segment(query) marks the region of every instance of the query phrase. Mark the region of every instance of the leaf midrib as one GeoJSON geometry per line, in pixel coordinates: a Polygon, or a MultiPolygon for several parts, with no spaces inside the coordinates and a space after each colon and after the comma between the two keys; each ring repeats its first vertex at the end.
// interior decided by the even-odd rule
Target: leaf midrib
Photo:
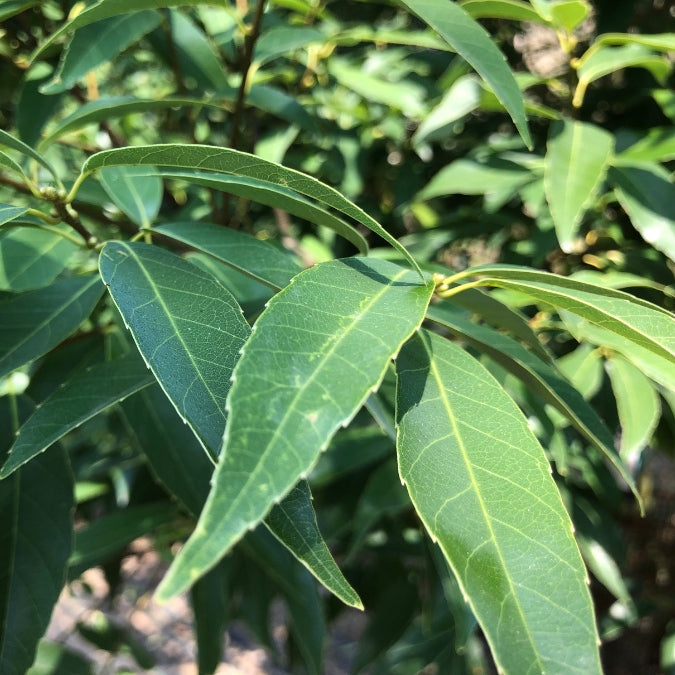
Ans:
{"type": "MultiPolygon", "coordinates": [[[[508,568],[504,559],[492,525],[492,521],[487,510],[480,491],[478,482],[475,477],[459,427],[446,393],[444,385],[432,353],[425,339],[421,339],[429,360],[430,370],[440,393],[441,400],[446,411],[460,450],[461,456],[465,466],[482,514],[503,569],[507,572],[508,568]]],[[[508,583],[510,594],[512,596],[540,671],[544,673],[544,665],[541,661],[518,596],[509,572],[505,575],[508,583]]],[[[471,596],[467,594],[468,602],[473,606],[471,596]]],[[[474,605],[474,611],[478,610],[474,605]]]]}

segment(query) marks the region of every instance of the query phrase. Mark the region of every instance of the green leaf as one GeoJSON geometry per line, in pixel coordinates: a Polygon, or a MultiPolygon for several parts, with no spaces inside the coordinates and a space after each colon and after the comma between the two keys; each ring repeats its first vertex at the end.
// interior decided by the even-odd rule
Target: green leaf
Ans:
{"type": "Polygon", "coordinates": [[[675,202],[675,188],[667,172],[657,164],[643,164],[631,166],[624,165],[610,168],[608,179],[613,184],[616,197],[630,218],[633,225],[643,238],[655,248],[659,250],[675,262],[675,213],[673,209],[675,202]]]}
{"type": "Polygon", "coordinates": [[[590,5],[584,0],[559,0],[550,4],[550,19],[554,26],[563,28],[566,32],[571,33],[584,21],[591,11],[590,5]]]}
{"type": "Polygon", "coordinates": [[[18,207],[2,203],[0,203],[0,226],[17,218],[23,215],[28,211],[28,207],[18,207]]]}
{"type": "Polygon", "coordinates": [[[628,67],[640,67],[649,70],[656,79],[663,84],[671,68],[667,59],[656,55],[647,48],[637,44],[627,44],[619,47],[601,46],[597,49],[589,49],[578,61],[576,65],[577,69],[578,83],[572,102],[575,107],[581,107],[586,89],[590,83],[606,75],[628,67]]]}
{"type": "Polygon", "coordinates": [[[313,27],[286,25],[280,25],[271,28],[263,33],[256,42],[253,57],[253,61],[261,66],[270,61],[311,44],[316,43],[323,43],[327,42],[327,36],[321,31],[313,27]]]}
{"type": "Polygon", "coordinates": [[[224,98],[222,100],[168,97],[157,100],[153,99],[145,99],[128,96],[104,97],[86,103],[68,116],[56,123],[41,140],[38,146],[42,150],[64,135],[88,125],[133,114],[178,107],[211,108],[222,110],[225,102],[230,99],[224,98]]]}
{"type": "Polygon", "coordinates": [[[143,357],[178,412],[185,419],[212,457],[216,457],[220,448],[225,419],[225,400],[230,384],[230,377],[239,352],[251,331],[239,307],[229,292],[210,275],[172,253],[151,245],[139,243],[107,242],[101,252],[99,263],[101,275],[117,307],[128,326],[143,357]]]}
{"type": "Polygon", "coordinates": [[[391,44],[412,46],[424,49],[433,49],[443,51],[452,51],[447,42],[428,31],[412,30],[400,30],[384,28],[375,28],[362,25],[342,30],[331,36],[331,40],[338,45],[352,45],[359,42],[372,42],[376,44],[391,44]]]}
{"type": "Polygon", "coordinates": [[[224,451],[216,470],[211,493],[194,534],[181,551],[157,592],[165,600],[187,587],[212,566],[296,484],[298,479],[308,474],[337,428],[349,421],[383,377],[388,362],[421,321],[433,288],[420,284],[416,274],[386,261],[352,258],[320,264],[296,276],[290,285],[274,297],[259,319],[233,375],[234,385],[228,398],[229,422],[225,430],[224,451]]]}
{"type": "Polygon", "coordinates": [[[599,35],[595,40],[593,44],[609,44],[613,45],[634,44],[645,46],[653,49],[667,52],[671,51],[675,51],[675,33],[652,34],[624,33],[607,33],[599,35]]]}
{"type": "MultiPolygon", "coordinates": [[[[65,268],[71,255],[77,247],[74,244],[53,232],[31,228],[20,227],[0,231],[0,290],[9,290],[15,292],[20,292],[46,286],[52,282],[65,268]]],[[[25,212],[26,208],[17,210],[25,212]]]]}
{"type": "Polygon", "coordinates": [[[408,341],[397,360],[399,383],[397,404],[399,467],[415,507],[430,534],[444,552],[487,638],[499,669],[505,672],[601,673],[597,636],[585,569],[572,534],[571,522],[564,509],[543,452],[518,408],[489,373],[460,347],[426,330],[408,341]],[[555,616],[555,632],[541,618],[555,616]]]}
{"type": "Polygon", "coordinates": [[[246,103],[263,111],[276,116],[313,134],[320,133],[316,120],[296,98],[273,86],[260,84],[253,84],[247,94],[246,103]]]}
{"type": "Polygon", "coordinates": [[[100,0],[86,8],[55,31],[35,50],[31,57],[31,61],[35,61],[48,47],[64,35],[95,22],[123,14],[139,12],[145,10],[154,10],[162,8],[181,6],[194,6],[203,4],[203,0],[100,0]]]}
{"type": "Polygon", "coordinates": [[[133,222],[141,227],[149,227],[156,217],[159,211],[163,195],[163,184],[161,178],[147,174],[147,170],[141,168],[120,166],[101,169],[98,174],[99,179],[105,191],[116,206],[130,218],[133,222]]]}
{"type": "Polygon", "coordinates": [[[13,172],[19,176],[22,180],[26,178],[23,170],[19,164],[9,156],[3,152],[0,151],[0,167],[13,172]]]}
{"type": "Polygon", "coordinates": [[[0,377],[28,362],[42,356],[75,331],[81,322],[87,318],[104,291],[98,275],[65,278],[45,288],[19,294],[0,303],[0,377]]]}
{"type": "Polygon", "coordinates": [[[363,605],[358,595],[344,577],[332,557],[319,531],[311,501],[311,496],[308,484],[303,480],[295,486],[281,503],[273,507],[264,521],[268,528],[300,561],[304,563],[322,584],[348,605],[363,610],[363,605]]]}
{"type": "Polygon", "coordinates": [[[3,21],[32,7],[40,4],[39,0],[5,0],[0,8],[0,21],[3,21]]]}
{"type": "Polygon", "coordinates": [[[52,80],[40,88],[41,93],[47,95],[59,93],[68,90],[85,77],[87,73],[94,70],[102,64],[110,61],[143,36],[158,26],[161,20],[160,13],[153,11],[144,11],[136,13],[109,18],[78,30],[74,35],[63,53],[57,70],[52,80]]]}
{"type": "MultiPolygon", "coordinates": [[[[38,643],[47,629],[52,611],[65,582],[67,562],[72,546],[72,519],[74,504],[73,480],[67,455],[63,449],[57,448],[54,452],[41,457],[9,478],[0,482],[0,671],[5,675],[24,675],[33,661],[38,643]]],[[[0,461],[2,461],[11,442],[16,419],[10,410],[10,399],[5,396],[0,404],[0,461]]],[[[23,418],[23,405],[18,413],[23,418]]]]}
{"type": "Polygon", "coordinates": [[[472,268],[455,276],[455,280],[469,276],[482,277],[472,285],[489,285],[521,292],[541,302],[573,313],[598,326],[614,333],[627,342],[631,342],[670,362],[675,364],[675,319],[671,313],[657,306],[621,291],[585,283],[568,278],[523,267],[507,265],[485,265],[472,268]]]}
{"type": "Polygon", "coordinates": [[[541,18],[532,8],[529,4],[520,0],[466,0],[459,5],[474,19],[487,18],[495,18],[519,21],[529,21],[541,23],[541,18]]]}
{"type": "Polygon", "coordinates": [[[617,405],[621,430],[620,454],[625,460],[634,462],[651,438],[661,415],[660,398],[649,378],[630,362],[616,353],[607,360],[606,365],[617,405]]]}
{"type": "Polygon", "coordinates": [[[47,642],[43,640],[39,644],[35,660],[25,675],[58,675],[62,673],[70,675],[94,675],[93,663],[78,652],[59,644],[47,642]]]}
{"type": "Polygon", "coordinates": [[[606,174],[614,143],[613,136],[599,127],[591,124],[566,120],[552,124],[545,161],[544,182],[547,200],[554,223],[558,240],[563,251],[570,253],[573,249],[573,242],[583,215],[592,202],[606,174]]]}
{"type": "Polygon", "coordinates": [[[354,245],[362,255],[368,253],[368,244],[358,230],[333,214],[317,206],[307,199],[289,189],[262,181],[234,176],[222,176],[201,172],[178,172],[165,170],[160,172],[162,176],[186,181],[246,198],[262,204],[283,210],[316,225],[328,227],[354,245]]]}
{"type": "Polygon", "coordinates": [[[615,448],[612,435],[593,409],[575,389],[551,366],[544,362],[514,340],[496,331],[472,322],[451,306],[438,304],[429,308],[427,315],[430,319],[441,324],[472,346],[489,356],[506,370],[520,379],[530,390],[565,416],[576,429],[604,454],[615,467],[640,501],[640,496],[632,477],[624,465],[615,448]]]}
{"type": "Polygon", "coordinates": [[[372,218],[334,189],[311,177],[294,170],[249,154],[230,149],[211,146],[170,144],[116,149],[100,152],[89,157],[82,168],[80,180],[104,166],[141,165],[172,166],[191,169],[210,170],[219,173],[232,174],[255,179],[290,189],[307,196],[352,218],[377,234],[405,256],[412,266],[421,274],[419,267],[407,250],[372,218]]]}
{"type": "Polygon", "coordinates": [[[21,466],[43,452],[67,433],[104,410],[154,381],[141,359],[135,353],[112,361],[100,363],[74,375],[42,403],[20,429],[7,460],[0,471],[0,478],[4,478],[21,466]]]}
{"type": "Polygon", "coordinates": [[[523,98],[514,77],[503,56],[487,32],[466,13],[459,5],[449,1],[440,2],[436,0],[400,0],[400,3],[416,14],[450,44],[452,48],[474,68],[491,88],[509,113],[527,146],[532,148],[532,140],[528,129],[523,98]]]}
{"type": "MultiPolygon", "coordinates": [[[[102,563],[120,551],[137,538],[171,522],[176,516],[178,511],[175,505],[166,501],[162,501],[113,511],[77,531],[75,539],[75,546],[69,561],[70,570],[69,574],[71,578],[77,577],[88,568],[102,563]]],[[[42,457],[51,457],[50,453],[42,457]]]]}
{"type": "Polygon", "coordinates": [[[32,148],[13,136],[2,130],[0,130],[0,146],[8,147],[13,149],[34,160],[40,164],[45,168],[56,178],[57,174],[55,170],[49,162],[39,153],[32,148]]]}
{"type": "Polygon", "coordinates": [[[663,162],[675,159],[675,129],[671,127],[653,127],[643,136],[616,155],[613,162],[614,165],[622,165],[626,163],[640,162],[659,161],[663,162]]]}

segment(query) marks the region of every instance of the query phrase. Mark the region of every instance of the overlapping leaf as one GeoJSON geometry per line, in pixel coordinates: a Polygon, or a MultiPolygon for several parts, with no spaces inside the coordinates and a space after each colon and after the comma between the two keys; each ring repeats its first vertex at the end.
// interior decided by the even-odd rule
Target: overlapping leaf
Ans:
{"type": "Polygon", "coordinates": [[[142,227],[149,227],[159,212],[163,195],[163,185],[161,177],[150,175],[144,170],[133,167],[120,166],[103,169],[98,174],[100,182],[113,203],[135,223],[142,227]]]}
{"type": "Polygon", "coordinates": [[[514,402],[481,365],[458,346],[434,334],[423,331],[404,345],[398,360],[398,448],[400,472],[421,519],[446,556],[487,637],[498,666],[506,672],[601,673],[592,603],[586,584],[586,572],[573,537],[571,524],[551,476],[545,455],[514,402]],[[555,630],[551,631],[549,619],[555,615],[555,630]]]}
{"type": "Polygon", "coordinates": [[[217,468],[211,493],[195,531],[182,550],[158,590],[160,597],[167,598],[179,592],[216,564],[220,557],[270,510],[312,467],[339,425],[348,422],[383,376],[388,362],[422,320],[432,288],[421,284],[416,274],[385,261],[352,258],[318,265],[298,275],[290,285],[274,297],[261,316],[235,370],[233,387],[228,398],[229,422],[226,428],[222,458],[217,468]]]}
{"type": "Polygon", "coordinates": [[[417,264],[405,248],[376,221],[334,189],[307,175],[253,155],[230,149],[211,146],[169,144],[115,149],[97,153],[89,158],[83,165],[79,181],[101,168],[108,166],[133,165],[170,166],[191,169],[206,170],[251,178],[294,190],[338,211],[352,218],[377,234],[403,254],[414,268],[421,272],[417,264]]]}
{"type": "Polygon", "coordinates": [[[0,376],[4,375],[24,364],[43,355],[76,330],[80,323],[86,319],[101,296],[104,289],[97,275],[64,279],[44,288],[19,294],[0,303],[0,376]]]}
{"type": "Polygon", "coordinates": [[[25,207],[18,207],[7,204],[0,204],[0,226],[15,219],[25,214],[29,210],[25,207]]]}

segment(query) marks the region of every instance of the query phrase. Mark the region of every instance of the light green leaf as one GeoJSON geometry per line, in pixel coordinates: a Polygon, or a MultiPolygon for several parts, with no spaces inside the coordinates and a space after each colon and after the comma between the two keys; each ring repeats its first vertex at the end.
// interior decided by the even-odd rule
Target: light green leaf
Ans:
{"type": "Polygon", "coordinates": [[[633,166],[625,165],[610,168],[608,179],[613,185],[617,199],[630,218],[633,225],[642,238],[675,262],[675,188],[667,172],[659,165],[648,163],[633,166]]]}
{"type": "Polygon", "coordinates": [[[450,306],[438,304],[430,307],[427,313],[428,318],[441,324],[472,346],[486,354],[506,370],[520,379],[531,391],[564,415],[575,428],[607,457],[630,487],[639,501],[640,497],[632,477],[616,451],[611,433],[592,408],[584,399],[555,368],[544,362],[514,340],[496,331],[472,322],[450,306]]]}
{"type": "Polygon", "coordinates": [[[352,45],[359,42],[372,42],[378,44],[387,44],[404,45],[443,51],[453,51],[446,42],[429,31],[411,30],[400,30],[384,28],[375,28],[362,25],[337,32],[330,39],[338,45],[352,45]]]}
{"type": "MultiPolygon", "coordinates": [[[[67,455],[62,448],[56,448],[54,452],[41,457],[9,478],[0,482],[0,669],[4,675],[25,675],[33,660],[38,642],[47,629],[52,611],[65,582],[67,562],[72,546],[72,516],[74,505],[74,493],[73,480],[67,455]]],[[[4,397],[0,404],[0,461],[4,461],[6,451],[12,440],[14,426],[9,397],[4,397]]],[[[23,417],[24,407],[19,399],[19,416],[23,417]]]]}
{"type": "Polygon", "coordinates": [[[666,58],[656,55],[649,49],[638,44],[627,44],[619,47],[601,46],[597,49],[589,49],[576,63],[578,83],[572,102],[575,107],[581,107],[586,90],[590,83],[606,75],[627,67],[640,67],[649,70],[656,79],[663,84],[670,70],[671,66],[666,58]]]}
{"type": "Polygon", "coordinates": [[[466,0],[458,4],[474,19],[487,18],[496,18],[520,21],[529,21],[541,23],[541,17],[532,8],[529,4],[520,0],[466,0]]]}
{"type": "Polygon", "coordinates": [[[289,284],[292,277],[302,271],[302,267],[295,258],[263,240],[259,240],[248,234],[213,224],[197,222],[177,222],[163,224],[153,230],[206,253],[278,291],[289,284]]]}
{"type": "Polygon", "coordinates": [[[8,290],[18,292],[39,288],[49,284],[65,269],[69,258],[76,248],[74,244],[55,233],[33,228],[19,228],[0,230],[0,290],[8,290]]]}
{"type": "Polygon", "coordinates": [[[141,227],[149,227],[158,214],[163,195],[163,182],[158,176],[148,175],[147,168],[119,166],[101,169],[98,174],[99,179],[104,189],[114,204],[130,218],[133,222],[141,227]]]}
{"type": "Polygon", "coordinates": [[[25,675],[56,675],[59,671],[73,675],[94,675],[94,664],[78,652],[61,644],[53,643],[41,640],[38,646],[37,653],[35,660],[25,675]]]}
{"type": "Polygon", "coordinates": [[[550,3],[550,19],[552,24],[556,27],[561,27],[570,34],[584,21],[591,11],[590,5],[584,0],[560,0],[550,3]]]}
{"type": "Polygon", "coordinates": [[[213,487],[197,527],[160,586],[158,596],[167,599],[184,589],[210,568],[297,483],[298,479],[308,474],[337,428],[350,420],[382,378],[389,361],[422,319],[433,288],[421,284],[416,274],[386,261],[354,258],[320,264],[296,276],[292,283],[271,300],[245,347],[234,374],[234,385],[228,398],[229,422],[225,431],[223,458],[217,467],[213,487]]]}
{"type": "Polygon", "coordinates": [[[40,164],[50,172],[52,176],[57,177],[57,173],[53,167],[42,155],[26,144],[9,134],[3,130],[0,130],[0,147],[2,146],[11,148],[34,160],[40,164]]]}
{"type": "Polygon", "coordinates": [[[18,207],[2,203],[0,203],[0,226],[17,218],[23,215],[28,211],[28,207],[18,207]]]}
{"type": "Polygon", "coordinates": [[[670,120],[675,122],[675,92],[668,88],[661,89],[653,89],[650,93],[663,112],[670,120]]]}
{"type": "Polygon", "coordinates": [[[608,359],[606,364],[617,406],[621,428],[620,454],[625,460],[634,462],[650,440],[661,414],[660,398],[650,379],[629,361],[615,353],[608,359]]]}
{"type": "Polygon", "coordinates": [[[167,178],[179,179],[246,198],[262,204],[283,210],[316,225],[328,227],[351,243],[363,254],[368,253],[368,244],[358,230],[333,214],[317,206],[307,199],[289,189],[263,181],[235,176],[221,176],[206,172],[180,172],[164,170],[160,174],[167,178]]]}
{"type": "Polygon", "coordinates": [[[253,61],[261,66],[270,61],[313,43],[323,43],[327,42],[327,36],[321,31],[313,27],[287,25],[273,26],[273,27],[262,33],[255,45],[253,61]]]}
{"type": "Polygon", "coordinates": [[[160,14],[154,11],[143,11],[137,13],[109,18],[78,30],[74,35],[63,53],[57,70],[52,80],[39,88],[42,94],[49,95],[66,91],[83,79],[87,73],[94,70],[102,64],[110,61],[132,44],[159,25],[161,18],[160,14]]]}
{"type": "MultiPolygon", "coordinates": [[[[130,96],[104,97],[86,103],[51,128],[40,142],[38,148],[43,149],[64,135],[88,125],[134,114],[177,107],[212,108],[222,110],[229,99],[202,99],[170,97],[159,99],[143,99],[130,96]]],[[[221,91],[218,96],[223,96],[221,91]]]]}
{"type": "Polygon", "coordinates": [[[556,364],[561,373],[570,381],[575,388],[586,400],[590,400],[600,391],[604,378],[602,353],[589,342],[583,342],[575,349],[556,360],[556,364]]]}
{"type": "Polygon", "coordinates": [[[91,275],[64,279],[44,288],[19,294],[7,300],[0,302],[0,377],[26,363],[43,355],[75,331],[81,322],[86,319],[101,296],[104,289],[97,275],[91,275]]]}
{"type": "Polygon", "coordinates": [[[31,57],[31,61],[35,61],[48,47],[64,35],[95,22],[119,15],[149,10],[154,10],[162,8],[181,6],[194,6],[203,4],[203,0],[100,0],[90,5],[51,34],[35,51],[31,57]]]}
{"type": "Polygon", "coordinates": [[[5,0],[0,8],[0,21],[3,21],[36,5],[40,4],[40,0],[5,0]]]}
{"type": "Polygon", "coordinates": [[[181,417],[185,419],[212,457],[216,457],[220,448],[225,419],[225,400],[230,384],[230,377],[239,352],[251,331],[239,307],[229,292],[210,275],[173,254],[157,247],[140,243],[108,242],[101,251],[99,262],[101,275],[116,305],[128,326],[143,357],[181,417]]]}
{"type": "Polygon", "coordinates": [[[134,165],[169,166],[191,169],[210,170],[218,173],[231,174],[256,179],[293,190],[352,218],[377,234],[404,255],[415,269],[422,274],[417,264],[404,247],[376,221],[334,189],[307,175],[252,155],[234,150],[211,146],[169,144],[116,149],[101,152],[91,156],[82,167],[81,179],[106,166],[134,165]]]}
{"type": "Polygon", "coordinates": [[[70,431],[89,419],[147,385],[151,384],[154,379],[136,353],[113,361],[100,363],[76,374],[62,385],[42,403],[22,426],[10,450],[9,455],[0,472],[0,479],[9,476],[12,472],[44,451],[70,431]]]}
{"type": "Polygon", "coordinates": [[[544,453],[514,402],[482,366],[457,345],[424,330],[404,345],[398,360],[398,447],[400,472],[424,525],[443,551],[488,640],[499,669],[505,672],[601,673],[597,636],[585,569],[572,534],[572,526],[553,481],[544,453]],[[555,632],[541,618],[555,616],[555,632]]]}
{"type": "Polygon", "coordinates": [[[22,179],[26,178],[23,170],[19,164],[8,155],[5,153],[0,151],[0,169],[4,168],[5,169],[15,173],[22,179]]]}
{"type": "Polygon", "coordinates": [[[554,223],[558,240],[563,251],[568,253],[572,251],[574,239],[583,215],[591,203],[606,174],[614,143],[613,136],[596,125],[566,120],[555,123],[551,128],[545,161],[544,182],[547,200],[554,223]]]}
{"type": "Polygon", "coordinates": [[[650,34],[626,33],[607,33],[599,35],[595,40],[593,44],[608,44],[612,45],[635,44],[666,52],[675,51],[675,33],[650,34]]]}
{"type": "Polygon", "coordinates": [[[625,163],[639,162],[658,161],[664,162],[675,159],[675,129],[671,127],[653,127],[643,136],[619,153],[613,160],[613,165],[621,165],[625,163]]]}
{"type": "Polygon", "coordinates": [[[509,113],[527,146],[532,147],[532,140],[528,129],[523,98],[513,75],[507,64],[503,55],[496,46],[489,34],[458,5],[451,1],[425,0],[400,0],[401,4],[407,7],[441,35],[481,76],[492,89],[509,113]]]}
{"type": "Polygon", "coordinates": [[[305,481],[300,481],[289,493],[281,503],[273,507],[265,520],[266,526],[297,558],[307,566],[324,585],[347,605],[363,610],[363,605],[358,595],[341,573],[319,531],[311,499],[309,487],[305,481]],[[313,570],[323,570],[318,576],[313,570]]]}
{"type": "Polygon", "coordinates": [[[675,319],[671,313],[657,306],[621,291],[585,283],[568,278],[523,267],[507,265],[485,265],[472,268],[455,276],[455,280],[471,276],[481,277],[473,284],[496,286],[521,292],[541,302],[573,313],[617,335],[625,341],[633,343],[675,364],[675,319]]]}

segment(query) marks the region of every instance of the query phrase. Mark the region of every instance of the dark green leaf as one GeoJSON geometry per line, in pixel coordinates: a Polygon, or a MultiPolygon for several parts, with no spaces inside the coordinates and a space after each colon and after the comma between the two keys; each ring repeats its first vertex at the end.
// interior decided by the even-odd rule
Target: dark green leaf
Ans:
{"type": "Polygon", "coordinates": [[[86,319],[101,296],[104,289],[97,275],[66,278],[47,287],[17,295],[0,303],[0,376],[4,375],[24,364],[43,355],[75,331],[81,322],[86,319]]]}
{"type": "Polygon", "coordinates": [[[400,472],[422,521],[447,558],[486,635],[499,668],[507,672],[601,673],[597,636],[585,569],[572,535],[572,527],[554,483],[544,453],[512,399],[477,361],[456,345],[432,333],[422,332],[405,344],[397,361],[399,380],[397,417],[399,425],[398,447],[400,472]],[[552,631],[542,617],[555,616],[556,629],[552,631]]]}
{"type": "Polygon", "coordinates": [[[133,222],[141,227],[149,227],[159,212],[163,195],[163,184],[161,178],[147,174],[147,170],[130,167],[110,167],[99,171],[98,177],[104,189],[115,205],[129,217],[133,222]]]}

